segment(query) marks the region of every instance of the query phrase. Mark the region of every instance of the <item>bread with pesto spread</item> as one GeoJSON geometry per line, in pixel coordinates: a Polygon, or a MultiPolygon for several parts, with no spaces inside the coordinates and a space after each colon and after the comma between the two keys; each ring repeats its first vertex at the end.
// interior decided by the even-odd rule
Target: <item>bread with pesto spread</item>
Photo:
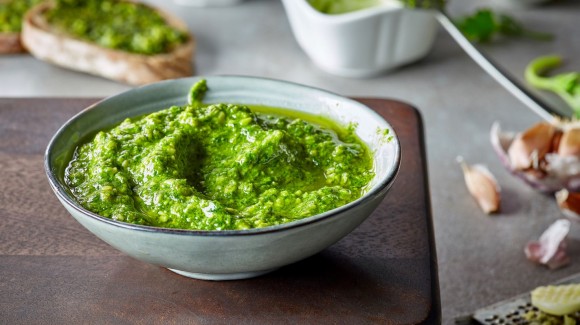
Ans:
{"type": "Polygon", "coordinates": [[[25,51],[20,41],[20,33],[13,32],[15,33],[0,33],[0,54],[20,53],[25,51]]]}
{"type": "Polygon", "coordinates": [[[20,34],[22,22],[22,19],[28,9],[42,1],[40,0],[0,0],[0,54],[7,54],[25,52],[25,49],[22,45],[20,39],[20,34]]]}
{"type": "MultiPolygon", "coordinates": [[[[163,52],[155,53],[143,53],[116,47],[104,46],[100,43],[106,42],[106,35],[96,41],[78,36],[59,25],[53,24],[50,19],[51,10],[58,10],[54,7],[59,2],[48,2],[42,3],[30,9],[24,18],[22,29],[22,42],[31,54],[39,59],[67,68],[92,74],[133,85],[141,85],[163,80],[191,76],[193,72],[194,36],[188,32],[186,24],[174,16],[147,5],[125,1],[105,0],[110,4],[115,5],[119,3],[145,7],[152,10],[161,17],[168,26],[183,34],[183,40],[163,52]]],[[[80,23],[91,23],[90,16],[77,19],[80,23]]],[[[94,1],[94,5],[102,6],[102,2],[94,1]]],[[[96,11],[89,8],[87,14],[96,11]]],[[[66,15],[59,13],[60,17],[66,17],[66,15]]],[[[78,2],[82,5],[87,2],[78,2]]],[[[133,34],[129,37],[138,37],[133,34]]],[[[77,20],[72,23],[77,24],[77,20]]]]}

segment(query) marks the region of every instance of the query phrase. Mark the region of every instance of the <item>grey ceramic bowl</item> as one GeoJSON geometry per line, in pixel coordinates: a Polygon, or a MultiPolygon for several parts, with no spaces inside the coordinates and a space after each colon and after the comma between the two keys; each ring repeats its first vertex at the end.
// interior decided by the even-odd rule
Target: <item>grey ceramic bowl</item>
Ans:
{"type": "Polygon", "coordinates": [[[166,267],[182,275],[201,279],[222,280],[254,277],[308,257],[328,247],[353,230],[372,212],[383,199],[394,180],[400,164],[400,147],[396,136],[388,123],[374,111],[355,101],[325,91],[285,82],[257,78],[224,76],[206,78],[210,89],[206,95],[204,102],[210,103],[221,102],[264,105],[291,109],[325,116],[345,125],[352,122],[359,124],[356,133],[373,150],[376,173],[369,191],[360,199],[331,211],[286,224],[256,229],[233,231],[195,231],[141,226],[117,221],[100,216],[85,209],[77,203],[63,181],[64,172],[73,151],[86,136],[116,124],[128,117],[136,116],[166,108],[172,105],[184,105],[190,86],[201,78],[189,78],[162,82],[131,90],[99,102],[73,117],[60,128],[48,145],[45,157],[45,169],[51,186],[59,200],[75,219],[97,236],[114,247],[139,260],[166,267]],[[393,139],[387,142],[379,130],[389,129],[393,139]]]}

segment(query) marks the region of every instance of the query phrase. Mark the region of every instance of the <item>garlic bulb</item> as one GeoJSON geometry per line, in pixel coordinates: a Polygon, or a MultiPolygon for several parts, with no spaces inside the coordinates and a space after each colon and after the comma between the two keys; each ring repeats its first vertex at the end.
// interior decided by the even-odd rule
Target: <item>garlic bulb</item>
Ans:
{"type": "Polygon", "coordinates": [[[492,145],[505,167],[513,173],[538,190],[550,193],[564,188],[574,191],[580,190],[580,121],[570,122],[555,121],[551,124],[542,122],[519,134],[502,132],[498,122],[493,124],[490,135],[492,145]]]}

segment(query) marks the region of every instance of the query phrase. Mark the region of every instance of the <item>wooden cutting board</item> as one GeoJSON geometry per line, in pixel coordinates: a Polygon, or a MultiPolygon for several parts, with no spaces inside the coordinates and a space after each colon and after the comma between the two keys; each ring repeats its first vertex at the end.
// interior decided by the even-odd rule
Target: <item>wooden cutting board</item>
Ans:
{"type": "Polygon", "coordinates": [[[359,228],[331,247],[312,257],[258,278],[237,281],[215,282],[189,279],[157,266],[147,264],[129,257],[107,245],[78,224],[59,203],[49,187],[43,168],[44,151],[51,137],[64,122],[97,99],[36,98],[32,99],[0,99],[0,324],[77,324],[82,323],[133,324],[176,324],[357,324],[370,323],[395,324],[440,323],[440,307],[436,260],[431,215],[422,122],[418,111],[404,103],[382,99],[358,99],[385,117],[394,128],[400,139],[402,148],[402,164],[398,177],[384,202],[359,228]]]}

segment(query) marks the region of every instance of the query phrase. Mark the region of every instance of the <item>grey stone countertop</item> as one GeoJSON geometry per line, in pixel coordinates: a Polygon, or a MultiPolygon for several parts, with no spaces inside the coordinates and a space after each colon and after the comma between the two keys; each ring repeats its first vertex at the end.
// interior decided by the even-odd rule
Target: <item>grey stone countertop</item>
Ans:
{"type": "MultiPolygon", "coordinates": [[[[512,176],[503,168],[490,145],[489,132],[493,121],[500,121],[505,130],[523,130],[540,119],[499,85],[472,61],[442,29],[431,53],[421,61],[371,79],[350,79],[333,76],[318,69],[301,50],[293,37],[282,4],[276,0],[249,0],[238,6],[206,9],[178,7],[169,1],[149,0],[184,18],[197,38],[196,66],[198,75],[230,74],[259,76],[287,80],[326,89],[343,95],[391,98],[411,103],[421,111],[424,119],[436,244],[437,248],[443,319],[445,323],[452,323],[455,317],[565,277],[580,271],[580,225],[574,225],[569,250],[572,261],[570,266],[554,271],[529,263],[522,250],[529,240],[535,239],[561,215],[552,197],[537,193],[512,176]],[[460,154],[468,163],[485,163],[497,177],[502,188],[502,212],[495,216],[484,216],[467,192],[461,171],[455,160],[460,154]]],[[[515,75],[521,77],[526,64],[539,55],[560,53],[568,59],[564,70],[580,71],[580,1],[560,0],[540,7],[509,9],[511,14],[533,29],[551,32],[557,37],[549,43],[530,40],[506,40],[483,47],[491,56],[515,75]]],[[[90,97],[114,95],[132,87],[53,66],[26,55],[0,56],[0,97],[90,97]]],[[[476,7],[492,6],[500,0],[456,0],[450,4],[450,12],[455,15],[469,12],[476,7]]],[[[562,105],[556,99],[543,95],[556,105],[562,105]]]]}

